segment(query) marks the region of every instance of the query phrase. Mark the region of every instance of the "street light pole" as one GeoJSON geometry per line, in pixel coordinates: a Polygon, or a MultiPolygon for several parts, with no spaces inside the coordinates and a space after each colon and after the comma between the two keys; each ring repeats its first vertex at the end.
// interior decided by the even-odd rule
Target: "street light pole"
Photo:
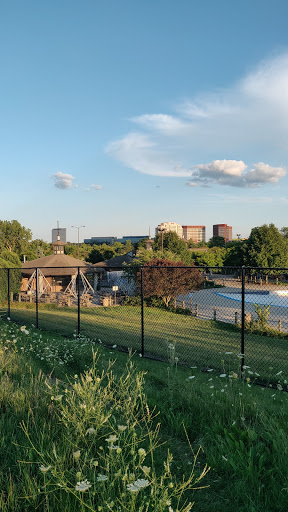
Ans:
{"type": "Polygon", "coordinates": [[[159,228],[158,231],[159,232],[161,233],[161,251],[163,254],[163,237],[165,230],[166,232],[165,228],[159,228]]]}
{"type": "Polygon", "coordinates": [[[78,236],[77,241],[78,239],[78,245],[77,243],[78,247],[78,260],[79,258],[79,232],[81,228],[85,228],[85,226],[83,225],[81,226],[71,226],[71,228],[76,228],[78,231],[78,236]]]}

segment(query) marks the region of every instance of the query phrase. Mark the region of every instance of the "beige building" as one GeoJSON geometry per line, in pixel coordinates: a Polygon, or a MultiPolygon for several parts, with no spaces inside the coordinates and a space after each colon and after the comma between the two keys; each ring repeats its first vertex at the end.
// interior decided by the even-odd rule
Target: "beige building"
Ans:
{"type": "Polygon", "coordinates": [[[202,225],[190,225],[188,226],[182,226],[183,232],[183,236],[184,240],[189,241],[187,240],[192,240],[194,243],[205,242],[206,238],[206,227],[202,225]]]}
{"type": "Polygon", "coordinates": [[[158,228],[155,228],[155,233],[156,237],[159,233],[166,231],[166,232],[170,231],[171,232],[175,232],[182,240],[183,236],[183,231],[182,226],[174,222],[163,222],[156,227],[158,228]]]}

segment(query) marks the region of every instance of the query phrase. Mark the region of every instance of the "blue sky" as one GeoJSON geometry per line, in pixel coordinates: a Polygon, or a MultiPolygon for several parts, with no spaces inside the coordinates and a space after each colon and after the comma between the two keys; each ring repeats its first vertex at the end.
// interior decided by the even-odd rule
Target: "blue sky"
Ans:
{"type": "Polygon", "coordinates": [[[84,225],[80,232],[80,239],[96,236],[145,235],[162,221],[173,221],[183,225],[206,224],[208,240],[214,223],[226,223],[233,226],[233,235],[249,236],[252,227],[272,222],[279,228],[288,224],[286,217],[288,201],[288,34],[287,30],[288,4],[286,0],[215,1],[171,0],[93,0],[8,1],[0,0],[0,53],[1,59],[0,102],[0,161],[1,183],[0,219],[16,220],[33,231],[33,237],[51,241],[51,230],[59,221],[61,227],[66,227],[69,241],[77,241],[77,230],[70,227],[84,225]]]}

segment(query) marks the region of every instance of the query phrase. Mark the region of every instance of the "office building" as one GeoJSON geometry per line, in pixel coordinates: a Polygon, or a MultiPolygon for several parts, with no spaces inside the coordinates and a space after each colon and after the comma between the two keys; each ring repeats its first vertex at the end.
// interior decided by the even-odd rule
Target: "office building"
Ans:
{"type": "Polygon", "coordinates": [[[182,240],[183,236],[183,231],[182,226],[174,222],[163,222],[156,227],[158,228],[155,228],[155,235],[157,236],[159,232],[164,231],[169,232],[175,232],[182,240]]]}
{"type": "Polygon", "coordinates": [[[206,227],[202,225],[191,225],[189,226],[182,226],[183,232],[183,238],[185,241],[192,240],[194,243],[205,242],[206,238],[206,227]]]}
{"type": "Polygon", "coordinates": [[[217,225],[213,225],[213,237],[222,237],[224,238],[226,242],[228,242],[232,240],[232,226],[228,226],[227,224],[215,224],[217,225]]]}

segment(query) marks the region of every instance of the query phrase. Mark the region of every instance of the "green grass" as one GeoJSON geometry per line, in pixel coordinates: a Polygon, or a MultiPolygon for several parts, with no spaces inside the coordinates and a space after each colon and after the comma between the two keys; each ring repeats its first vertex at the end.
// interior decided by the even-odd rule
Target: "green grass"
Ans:
{"type": "MultiPolygon", "coordinates": [[[[190,369],[176,365],[177,348],[169,364],[145,359],[134,356],[138,370],[145,372],[144,388],[150,410],[155,406],[159,414],[153,422],[160,422],[160,442],[166,442],[155,451],[155,467],[160,471],[169,447],[174,457],[171,466],[178,479],[188,474],[194,462],[182,424],[184,424],[194,452],[202,445],[202,450],[198,457],[195,470],[199,475],[206,462],[211,468],[201,483],[209,487],[201,490],[188,492],[187,500],[196,500],[195,510],[202,512],[264,512],[284,512],[287,508],[288,470],[287,465],[288,395],[280,389],[288,390],[284,372],[279,375],[272,369],[270,377],[279,381],[277,390],[255,387],[246,379],[240,381],[232,376],[233,371],[238,372],[239,360],[234,354],[225,356],[226,376],[221,377],[213,372],[204,375],[197,369],[190,369]]],[[[51,401],[51,395],[65,394],[65,388],[69,388],[80,379],[80,372],[85,372],[93,365],[92,348],[96,345],[85,339],[71,339],[31,329],[26,333],[12,323],[0,321],[0,426],[1,430],[0,487],[0,510],[4,512],[19,512],[63,510],[67,512],[86,509],[67,490],[58,487],[56,492],[51,480],[45,480],[39,469],[40,462],[53,459],[53,444],[57,447],[56,452],[65,462],[63,473],[70,460],[67,454],[76,444],[75,424],[79,425],[85,416],[74,406],[68,410],[68,418],[76,418],[76,423],[69,426],[69,433],[58,416],[59,402],[51,401]],[[20,425],[24,422],[31,440],[42,455],[36,453],[20,425]],[[51,389],[45,386],[46,375],[51,389]]],[[[108,370],[111,359],[115,361],[113,368],[116,380],[122,375],[127,363],[127,354],[107,349],[99,342],[98,349],[101,356],[98,363],[99,372],[108,370]]],[[[75,482],[77,466],[73,466],[68,476],[75,482]]],[[[84,460],[81,481],[89,469],[84,460]]],[[[245,377],[253,379],[248,369],[245,377]]]]}
{"type": "MultiPolygon", "coordinates": [[[[202,369],[210,367],[222,372],[225,368],[223,361],[227,352],[241,353],[241,336],[240,329],[233,325],[220,322],[209,321],[183,315],[177,315],[171,312],[155,308],[144,308],[144,343],[145,355],[167,360],[168,355],[167,346],[171,343],[175,345],[179,362],[191,366],[196,366],[202,369]]],[[[140,307],[123,306],[115,308],[81,308],[81,334],[95,340],[99,339],[106,344],[141,351],[141,312],[140,307]]],[[[270,379],[271,367],[276,372],[288,368],[287,363],[284,368],[288,353],[288,340],[284,338],[254,334],[245,332],[245,364],[249,366],[265,380],[270,379]]],[[[39,310],[39,327],[45,330],[71,336],[77,330],[77,308],[48,309],[42,306],[39,310]]],[[[14,307],[11,311],[11,319],[21,323],[30,324],[35,324],[35,309],[14,307]]]]}

